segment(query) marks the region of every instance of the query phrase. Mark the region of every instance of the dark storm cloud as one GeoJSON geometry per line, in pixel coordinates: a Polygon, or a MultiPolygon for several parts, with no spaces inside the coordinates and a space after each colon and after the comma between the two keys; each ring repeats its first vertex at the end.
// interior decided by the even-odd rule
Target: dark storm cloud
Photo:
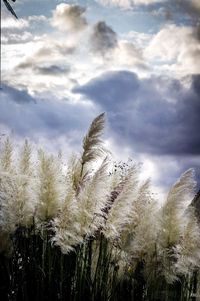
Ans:
{"type": "Polygon", "coordinates": [[[193,75],[192,78],[192,88],[193,88],[195,93],[200,97],[200,74],[196,75],[193,75]]]}
{"type": "Polygon", "coordinates": [[[120,146],[123,143],[131,146],[134,151],[148,154],[185,155],[200,155],[200,149],[199,123],[200,109],[200,100],[199,96],[200,76],[194,76],[192,79],[193,82],[190,88],[185,88],[179,81],[166,78],[154,77],[147,79],[139,79],[134,73],[125,71],[109,72],[97,78],[92,80],[84,86],[75,88],[73,92],[82,94],[96,102],[104,110],[108,112],[108,116],[113,134],[120,142],[120,146]]]}
{"type": "Polygon", "coordinates": [[[26,103],[35,102],[35,99],[31,96],[24,90],[18,90],[10,86],[3,84],[2,83],[0,92],[1,98],[0,107],[4,101],[5,103],[10,101],[11,98],[12,100],[12,101],[19,104],[22,103],[26,103]]]}
{"type": "Polygon", "coordinates": [[[95,53],[102,54],[100,55],[105,55],[111,50],[115,48],[118,44],[117,35],[113,30],[112,28],[108,26],[105,22],[101,21],[94,25],[92,33],[90,39],[91,46],[91,50],[95,53]]]}
{"type": "Polygon", "coordinates": [[[36,141],[41,138],[52,139],[57,139],[63,135],[67,135],[76,131],[80,133],[75,135],[74,136],[73,140],[80,140],[81,136],[87,128],[89,121],[95,117],[96,113],[92,109],[88,111],[88,106],[85,106],[80,103],[78,105],[65,101],[54,100],[56,98],[43,100],[38,98],[34,98],[25,91],[19,91],[16,89],[3,85],[1,92],[0,111],[0,125],[9,129],[17,136],[29,138],[36,141]]]}
{"type": "Polygon", "coordinates": [[[134,97],[138,90],[140,82],[136,74],[128,71],[121,71],[117,72],[111,72],[105,73],[101,76],[95,79],[90,81],[89,83],[84,86],[78,87],[73,90],[76,93],[80,93],[85,95],[91,99],[95,101],[104,107],[109,111],[112,112],[113,110],[117,112],[121,110],[123,105],[127,103],[130,99],[134,98],[134,97]]]}

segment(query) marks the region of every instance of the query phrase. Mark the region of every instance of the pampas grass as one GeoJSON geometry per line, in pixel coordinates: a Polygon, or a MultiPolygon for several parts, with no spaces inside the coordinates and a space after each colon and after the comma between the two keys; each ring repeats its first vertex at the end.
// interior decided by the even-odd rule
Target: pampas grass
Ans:
{"type": "Polygon", "coordinates": [[[90,162],[96,160],[98,156],[101,156],[103,150],[102,145],[101,135],[104,127],[105,121],[105,114],[103,113],[96,117],[91,124],[87,134],[84,138],[83,141],[83,151],[81,159],[82,168],[85,164],[90,162]]]}
{"type": "Polygon", "coordinates": [[[40,149],[37,158],[33,156],[31,144],[26,140],[18,156],[8,137],[1,148],[0,163],[0,294],[4,300],[142,300],[190,300],[199,291],[200,283],[200,233],[196,200],[192,202],[195,187],[194,170],[187,170],[171,188],[163,205],[155,199],[149,179],[143,182],[139,180],[140,166],[132,163],[116,163],[102,145],[101,135],[105,122],[105,114],[100,114],[92,123],[83,141],[83,150],[81,155],[74,155],[70,158],[66,168],[60,155],[50,155],[40,149]]]}

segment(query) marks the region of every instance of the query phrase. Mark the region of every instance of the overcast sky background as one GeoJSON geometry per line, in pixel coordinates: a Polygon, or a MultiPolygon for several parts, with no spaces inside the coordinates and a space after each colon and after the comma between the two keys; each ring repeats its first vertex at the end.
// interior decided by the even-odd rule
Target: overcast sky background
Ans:
{"type": "Polygon", "coordinates": [[[20,20],[15,20],[2,5],[1,20],[2,33],[1,42],[1,54],[2,84],[0,106],[0,132],[11,135],[18,145],[25,138],[29,138],[33,144],[44,147],[53,152],[60,149],[67,155],[80,149],[82,138],[93,118],[101,112],[106,112],[107,124],[104,137],[106,145],[117,159],[125,161],[130,157],[135,161],[143,163],[143,176],[150,176],[158,194],[165,192],[181,173],[190,167],[195,168],[198,181],[200,174],[200,136],[199,132],[200,114],[200,0],[95,0],[80,1],[36,0],[17,0],[13,7],[20,20]]]}

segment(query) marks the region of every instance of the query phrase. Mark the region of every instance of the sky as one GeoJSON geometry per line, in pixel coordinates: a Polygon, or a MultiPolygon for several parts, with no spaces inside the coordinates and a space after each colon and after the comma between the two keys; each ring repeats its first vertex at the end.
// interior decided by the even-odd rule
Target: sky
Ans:
{"type": "Polygon", "coordinates": [[[27,137],[36,147],[43,147],[50,152],[61,150],[67,156],[74,151],[80,151],[82,139],[91,122],[99,114],[105,111],[107,122],[103,138],[106,146],[117,160],[127,161],[130,157],[133,161],[142,163],[142,176],[151,178],[152,184],[159,197],[163,196],[180,175],[189,168],[195,168],[197,182],[200,187],[200,137],[199,133],[200,113],[200,0],[88,0],[84,1],[34,0],[17,0],[12,5],[19,19],[15,19],[2,4],[1,17],[1,70],[0,133],[10,135],[18,146],[27,137]]]}

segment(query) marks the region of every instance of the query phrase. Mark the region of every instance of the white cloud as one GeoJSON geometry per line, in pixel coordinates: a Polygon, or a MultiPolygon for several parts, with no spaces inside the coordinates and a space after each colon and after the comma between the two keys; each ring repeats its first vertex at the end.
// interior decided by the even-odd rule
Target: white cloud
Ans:
{"type": "Polygon", "coordinates": [[[165,73],[182,76],[189,74],[196,73],[200,70],[200,59],[198,60],[200,53],[198,41],[198,33],[193,27],[170,25],[166,26],[155,35],[133,31],[128,33],[119,35],[104,21],[93,23],[95,24],[88,23],[84,15],[85,9],[76,5],[62,4],[57,5],[53,12],[53,16],[50,20],[44,16],[30,16],[26,22],[33,24],[39,24],[47,29],[46,25],[54,24],[55,27],[50,27],[46,33],[39,33],[37,25],[35,28],[37,30],[34,35],[26,30],[26,23],[22,23],[24,27],[2,35],[3,43],[12,45],[4,45],[2,60],[3,72],[2,70],[3,79],[15,87],[26,87],[30,92],[40,93],[52,89],[61,96],[67,97],[70,93],[65,93],[78,84],[81,85],[104,72],[110,70],[130,70],[138,73],[140,77],[147,76],[152,72],[161,74],[165,73]],[[80,31],[84,28],[84,32],[80,31]]]}
{"type": "Polygon", "coordinates": [[[134,31],[132,30],[127,33],[123,35],[122,36],[123,39],[133,43],[138,47],[141,48],[145,48],[150,42],[153,36],[152,34],[140,32],[134,31]]]}
{"type": "Polygon", "coordinates": [[[10,33],[9,36],[7,35],[2,36],[1,42],[3,43],[1,44],[23,44],[29,42],[33,39],[33,35],[29,32],[25,31],[22,33],[10,33]]]}
{"type": "Polygon", "coordinates": [[[53,12],[52,25],[63,31],[79,31],[83,30],[87,26],[87,22],[85,16],[84,18],[85,8],[81,7],[77,5],[71,5],[63,3],[62,3],[58,5],[57,5],[56,9],[53,12]]]}
{"type": "Polygon", "coordinates": [[[116,6],[127,9],[132,7],[136,5],[148,5],[160,2],[164,2],[167,0],[96,0],[99,2],[104,5],[113,6],[111,5],[116,6]]]}
{"type": "Polygon", "coordinates": [[[193,27],[185,26],[176,26],[175,24],[171,24],[166,26],[157,33],[150,42],[146,48],[144,52],[145,58],[149,61],[153,62],[154,64],[158,63],[160,69],[164,70],[173,71],[174,75],[179,75],[184,76],[188,74],[199,73],[200,67],[200,45],[198,37],[197,29],[193,27]]]}
{"type": "Polygon", "coordinates": [[[44,24],[48,24],[49,20],[45,16],[41,15],[35,16],[37,15],[30,16],[26,19],[20,18],[17,20],[11,17],[7,17],[7,16],[3,14],[3,17],[1,21],[2,38],[2,42],[5,44],[23,44],[29,42],[35,38],[34,36],[36,33],[37,28],[39,28],[39,26],[43,26],[44,24]]]}
{"type": "Polygon", "coordinates": [[[15,87],[26,87],[29,91],[40,92],[51,89],[56,90],[59,88],[65,96],[66,87],[67,85],[69,91],[74,84],[69,77],[70,68],[72,55],[75,49],[73,45],[67,39],[66,41],[61,37],[56,39],[53,33],[49,33],[45,35],[33,36],[22,31],[20,41],[20,35],[4,35],[4,42],[10,45],[4,45],[2,52],[2,79],[8,83],[15,87]],[[31,39],[27,41],[24,39],[30,39],[31,39]],[[13,44],[11,43],[13,39],[13,44]]]}
{"type": "Polygon", "coordinates": [[[30,22],[38,22],[36,23],[41,22],[47,22],[48,20],[46,16],[42,15],[31,15],[33,16],[29,16],[28,19],[30,22]]]}
{"type": "Polygon", "coordinates": [[[4,29],[23,29],[28,27],[29,25],[29,24],[28,20],[22,19],[17,20],[11,17],[4,17],[3,19],[2,17],[1,24],[1,28],[4,29]]]}
{"type": "Polygon", "coordinates": [[[118,44],[118,46],[115,50],[113,58],[113,64],[114,64],[120,68],[126,68],[130,69],[135,68],[143,69],[147,69],[147,65],[146,64],[143,56],[142,49],[134,45],[134,43],[129,42],[125,40],[120,40],[118,44]]]}

